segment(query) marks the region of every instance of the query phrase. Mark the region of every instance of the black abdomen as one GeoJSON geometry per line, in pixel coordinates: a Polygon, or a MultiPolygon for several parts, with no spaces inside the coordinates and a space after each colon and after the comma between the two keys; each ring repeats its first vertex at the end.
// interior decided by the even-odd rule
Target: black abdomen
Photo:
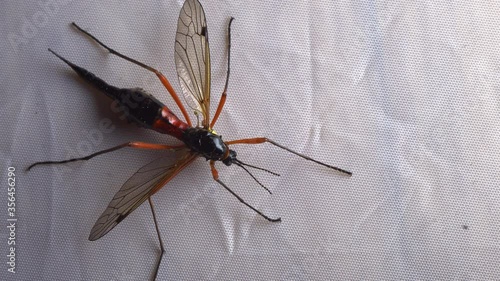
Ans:
{"type": "Polygon", "coordinates": [[[117,103],[118,111],[124,112],[128,120],[137,124],[142,127],[148,128],[152,128],[155,121],[161,117],[161,109],[165,106],[160,101],[140,88],[126,89],[120,88],[110,85],[91,72],[70,62],[49,49],[52,53],[69,65],[78,75],[88,83],[100,90],[117,103]]]}

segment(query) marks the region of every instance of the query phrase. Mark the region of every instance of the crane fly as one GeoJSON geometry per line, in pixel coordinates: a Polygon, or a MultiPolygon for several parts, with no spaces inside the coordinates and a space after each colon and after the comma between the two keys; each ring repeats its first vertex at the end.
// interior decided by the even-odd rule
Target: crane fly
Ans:
{"type": "Polygon", "coordinates": [[[228,26],[228,46],[227,69],[225,85],[214,116],[210,117],[211,87],[211,67],[208,34],[205,13],[200,3],[196,0],[186,0],[180,12],[175,42],[175,60],[177,73],[182,92],[187,104],[197,117],[201,117],[201,127],[199,123],[194,127],[186,110],[167,78],[159,71],[143,63],[122,54],[110,48],[88,32],[72,22],[73,26],[111,53],[154,73],[165,87],[182,113],[184,121],[177,117],[168,107],[141,88],[120,88],[110,85],[87,70],[69,61],[50,49],[48,50],[69,66],[87,83],[93,86],[105,94],[125,110],[128,120],[142,127],[172,136],[181,141],[180,145],[161,144],[132,141],[79,158],[60,161],[49,161],[37,162],[28,167],[28,170],[38,165],[47,164],[59,164],[82,160],[88,160],[94,157],[128,147],[138,149],[176,151],[178,156],[173,164],[165,162],[165,157],[161,157],[142,167],[126,181],[97,220],[90,233],[89,240],[94,241],[104,236],[144,202],[148,201],[151,209],[161,251],[154,273],[155,280],[164,253],[164,249],[151,196],[157,192],[197,158],[205,158],[209,163],[213,179],[245,205],[270,222],[279,222],[281,218],[271,218],[247,203],[220,180],[215,165],[218,160],[227,166],[234,164],[241,168],[270,193],[272,193],[250,173],[249,168],[262,170],[271,174],[278,175],[266,169],[245,163],[237,158],[237,153],[229,147],[235,144],[255,144],[268,143],[310,161],[348,175],[353,173],[316,160],[288,148],[266,137],[261,137],[224,141],[213,129],[226,101],[230,69],[231,25],[234,18],[230,18],[228,26]]]}

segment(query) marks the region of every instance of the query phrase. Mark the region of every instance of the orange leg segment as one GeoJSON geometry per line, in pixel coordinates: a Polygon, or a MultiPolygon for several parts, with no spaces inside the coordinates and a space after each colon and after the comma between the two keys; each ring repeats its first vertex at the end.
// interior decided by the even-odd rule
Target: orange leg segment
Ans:
{"type": "Polygon", "coordinates": [[[153,69],[155,73],[158,77],[164,86],[170,94],[181,111],[188,125],[191,127],[192,125],[190,118],[187,112],[175,91],[171,85],[168,80],[162,73],[158,71],[153,69]]]}
{"type": "Polygon", "coordinates": [[[135,148],[139,149],[158,150],[178,149],[185,147],[185,144],[172,146],[170,145],[156,144],[151,143],[137,142],[130,142],[119,146],[135,148]]]}
{"type": "Polygon", "coordinates": [[[273,144],[273,145],[285,150],[298,156],[321,165],[351,176],[352,172],[333,166],[327,164],[319,161],[307,156],[292,150],[269,139],[264,137],[260,137],[256,138],[253,138],[236,140],[225,142],[227,145],[236,144],[258,144],[266,142],[273,144]]]}
{"type": "Polygon", "coordinates": [[[268,141],[268,139],[264,137],[259,137],[257,138],[253,138],[236,140],[225,142],[227,145],[238,144],[258,144],[263,143],[268,141]]]}
{"type": "Polygon", "coordinates": [[[210,128],[213,128],[221,112],[226,100],[227,94],[225,88],[224,92],[223,92],[217,108],[217,109],[213,118],[210,125],[210,128]]]}

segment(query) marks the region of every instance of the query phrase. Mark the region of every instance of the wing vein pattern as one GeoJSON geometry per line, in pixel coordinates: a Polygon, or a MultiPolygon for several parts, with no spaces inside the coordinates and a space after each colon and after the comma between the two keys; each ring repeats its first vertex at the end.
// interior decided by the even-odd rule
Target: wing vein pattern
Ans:
{"type": "Polygon", "coordinates": [[[210,93],[210,56],[206,18],[201,4],[195,0],[187,0],[181,10],[179,15],[175,46],[175,56],[176,68],[181,88],[187,104],[191,108],[195,111],[195,114],[200,114],[203,118],[202,124],[207,128],[209,123],[210,93]]]}
{"type": "Polygon", "coordinates": [[[179,152],[180,154],[177,159],[170,157],[163,157],[156,159],[144,166],[128,179],[113,198],[106,209],[97,220],[90,233],[89,240],[93,241],[98,239],[106,234],[118,224],[133,211],[149,198],[196,158],[196,155],[186,149],[179,152]]]}

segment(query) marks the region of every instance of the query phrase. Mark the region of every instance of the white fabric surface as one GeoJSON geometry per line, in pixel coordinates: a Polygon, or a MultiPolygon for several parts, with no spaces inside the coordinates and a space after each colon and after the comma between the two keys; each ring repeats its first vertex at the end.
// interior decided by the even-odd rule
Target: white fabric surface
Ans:
{"type": "MultiPolygon", "coordinates": [[[[166,250],[157,280],[500,280],[500,3],[496,1],[351,1],[204,1],[212,52],[213,110],[223,88],[226,63],[226,30],[229,17],[234,16],[231,78],[227,103],[215,128],[226,140],[255,136],[267,136],[298,151],[353,172],[351,179],[267,145],[235,147],[241,160],[281,173],[281,178],[256,171],[255,175],[275,193],[270,196],[238,167],[217,166],[222,179],[250,203],[271,216],[282,216],[282,223],[270,224],[239,202],[212,180],[207,162],[199,159],[154,196],[166,250]]],[[[131,140],[172,143],[174,139],[124,123],[111,111],[108,99],[79,80],[71,69],[47,51],[49,47],[73,62],[88,69],[111,84],[122,87],[142,87],[182,115],[154,75],[103,50],[68,25],[74,21],[117,50],[160,69],[179,90],[173,55],[176,24],[182,1],[2,1],[0,8],[0,119],[2,131],[0,139],[2,219],[6,225],[6,179],[8,166],[17,168],[17,274],[6,272],[7,227],[1,227],[1,280],[150,280],[158,254],[158,244],[149,208],[145,203],[102,239],[92,242],[87,240],[91,227],[124,181],[140,167],[159,156],[159,152],[122,150],[87,161],[56,167],[38,167],[27,173],[22,170],[35,161],[64,159],[111,147],[131,140]],[[98,125],[104,120],[111,120],[114,130],[106,133],[98,125]]]]}

